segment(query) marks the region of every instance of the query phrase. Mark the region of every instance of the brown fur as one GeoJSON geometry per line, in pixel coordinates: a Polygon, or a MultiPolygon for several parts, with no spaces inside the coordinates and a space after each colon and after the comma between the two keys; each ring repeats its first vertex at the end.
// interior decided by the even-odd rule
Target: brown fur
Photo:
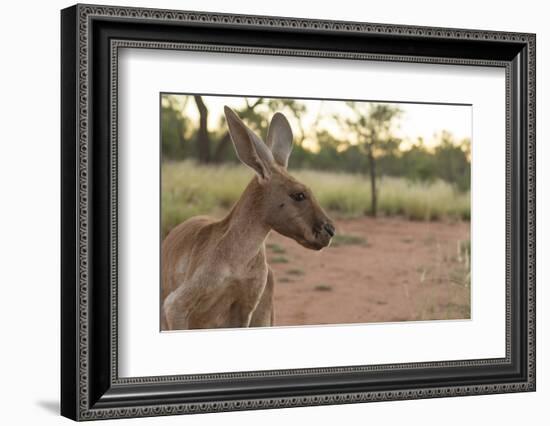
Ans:
{"type": "MultiPolygon", "coordinates": [[[[166,330],[227,327],[273,326],[273,295],[274,279],[265,257],[265,241],[271,229],[294,239],[305,247],[318,250],[328,245],[334,232],[334,227],[307,187],[290,176],[285,169],[291,145],[270,147],[277,152],[277,161],[264,152],[242,152],[250,148],[245,140],[243,145],[235,140],[236,136],[232,134],[240,158],[257,171],[258,176],[254,177],[228,215],[219,221],[203,216],[191,218],[173,229],[162,243],[162,284],[161,329],[166,330]],[[303,193],[306,198],[300,201],[293,200],[292,194],[303,193]]],[[[246,139],[247,134],[240,129],[238,137],[246,139]]],[[[286,119],[278,117],[278,125],[286,123],[286,119]]]]}

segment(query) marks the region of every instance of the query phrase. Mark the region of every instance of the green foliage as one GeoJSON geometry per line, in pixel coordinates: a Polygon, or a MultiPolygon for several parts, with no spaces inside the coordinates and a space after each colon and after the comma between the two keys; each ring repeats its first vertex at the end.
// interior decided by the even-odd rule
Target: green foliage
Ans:
{"type": "Polygon", "coordinates": [[[161,109],[161,130],[162,154],[164,158],[173,159],[182,159],[196,156],[188,139],[186,135],[189,129],[190,125],[189,119],[184,116],[181,111],[181,107],[173,96],[162,96],[161,109]]]}
{"type": "Polygon", "coordinates": [[[343,125],[348,129],[350,133],[356,135],[358,144],[362,147],[367,154],[371,153],[376,157],[382,154],[395,153],[398,149],[401,141],[394,136],[394,132],[397,126],[397,122],[403,111],[398,107],[391,104],[383,103],[345,102],[353,112],[353,118],[344,120],[343,125]]]}
{"type": "MultiPolygon", "coordinates": [[[[306,110],[304,104],[295,99],[245,98],[245,105],[236,111],[251,128],[265,139],[269,121],[274,112],[281,111],[288,117],[294,117],[297,124],[293,128],[295,143],[288,167],[293,170],[306,169],[369,175],[373,166],[376,179],[386,176],[406,178],[415,182],[430,183],[442,180],[452,185],[460,191],[467,192],[470,188],[470,140],[457,141],[446,131],[438,135],[439,143],[433,148],[429,148],[420,140],[406,148],[394,135],[403,111],[391,104],[348,102],[351,117],[332,117],[333,125],[345,131],[333,134],[325,129],[316,129],[314,123],[308,137],[314,136],[317,149],[313,151],[304,147],[305,129],[301,128],[302,118],[306,110]],[[369,152],[373,158],[369,162],[369,152]]],[[[189,96],[163,95],[161,110],[161,128],[162,156],[165,161],[176,161],[198,158],[198,121],[182,113],[188,103],[188,108],[197,108],[189,96]]],[[[234,164],[238,161],[227,132],[225,120],[222,116],[217,127],[207,129],[212,161],[219,164],[234,164]]],[[[382,197],[382,188],[377,184],[377,194],[382,197]]]]}
{"type": "Polygon", "coordinates": [[[448,182],[454,182],[460,190],[470,190],[470,163],[468,159],[470,153],[469,148],[470,146],[469,141],[462,141],[458,146],[454,143],[452,135],[447,132],[443,132],[440,137],[441,143],[435,149],[434,155],[436,165],[437,175],[448,182]]]}
{"type": "Polygon", "coordinates": [[[465,140],[457,144],[449,133],[444,132],[439,136],[440,142],[433,150],[429,150],[424,144],[422,140],[397,154],[386,155],[379,158],[378,163],[382,174],[394,176],[402,176],[414,181],[431,182],[440,179],[452,184],[460,191],[468,191],[470,187],[470,176],[471,170],[469,158],[469,141],[465,140]]]}

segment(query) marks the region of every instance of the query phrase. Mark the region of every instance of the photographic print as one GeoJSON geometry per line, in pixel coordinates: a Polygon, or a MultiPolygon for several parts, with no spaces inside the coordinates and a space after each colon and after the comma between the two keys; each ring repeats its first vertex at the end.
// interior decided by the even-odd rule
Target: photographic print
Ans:
{"type": "Polygon", "coordinates": [[[61,414],[75,420],[85,420],[295,407],[536,391],[535,305],[535,199],[536,35],[526,33],[122,7],[77,4],[61,12],[61,414]]]}
{"type": "Polygon", "coordinates": [[[471,105],[370,101],[162,93],[160,98],[161,146],[161,277],[160,300],[161,331],[172,330],[469,319],[471,302],[470,252],[471,105]]]}

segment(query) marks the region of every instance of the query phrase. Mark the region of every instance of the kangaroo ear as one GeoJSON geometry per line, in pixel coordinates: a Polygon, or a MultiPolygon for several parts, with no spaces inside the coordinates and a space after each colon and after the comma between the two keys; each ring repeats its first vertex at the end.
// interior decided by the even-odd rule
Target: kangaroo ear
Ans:
{"type": "Polygon", "coordinates": [[[241,162],[250,167],[257,173],[261,181],[269,180],[271,176],[271,165],[274,161],[273,155],[265,143],[252,131],[247,127],[233,110],[225,105],[224,111],[232,141],[236,150],[237,155],[241,162]]]}
{"type": "Polygon", "coordinates": [[[293,134],[289,123],[285,116],[281,113],[277,112],[272,119],[269,128],[266,143],[270,148],[276,163],[285,168],[288,166],[288,159],[292,150],[293,134]]]}

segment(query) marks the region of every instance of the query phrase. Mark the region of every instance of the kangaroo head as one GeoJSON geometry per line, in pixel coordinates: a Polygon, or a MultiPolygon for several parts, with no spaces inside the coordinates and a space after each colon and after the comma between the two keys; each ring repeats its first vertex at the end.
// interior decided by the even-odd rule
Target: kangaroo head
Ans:
{"type": "Polygon", "coordinates": [[[320,206],[309,188],[291,176],[287,171],[288,158],[291,152],[293,135],[289,123],[283,114],[277,112],[272,118],[265,143],[251,130],[246,126],[233,110],[226,106],[225,113],[230,135],[238,157],[243,163],[253,169],[257,175],[258,189],[255,193],[258,201],[258,210],[266,224],[281,234],[293,239],[306,248],[319,250],[328,245],[335,232],[335,228],[332,222],[320,206]]]}

